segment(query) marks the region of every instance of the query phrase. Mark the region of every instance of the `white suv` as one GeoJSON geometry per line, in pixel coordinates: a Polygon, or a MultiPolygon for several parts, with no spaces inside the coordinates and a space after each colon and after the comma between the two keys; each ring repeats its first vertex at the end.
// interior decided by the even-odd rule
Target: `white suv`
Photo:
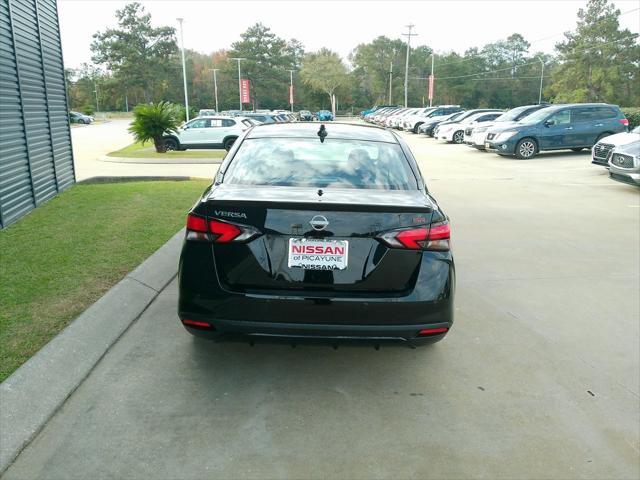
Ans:
{"type": "Polygon", "coordinates": [[[244,132],[244,131],[259,123],[245,117],[206,116],[193,119],[181,127],[175,132],[164,136],[166,149],[171,150],[202,149],[222,148],[229,150],[237,138],[244,132]]]}

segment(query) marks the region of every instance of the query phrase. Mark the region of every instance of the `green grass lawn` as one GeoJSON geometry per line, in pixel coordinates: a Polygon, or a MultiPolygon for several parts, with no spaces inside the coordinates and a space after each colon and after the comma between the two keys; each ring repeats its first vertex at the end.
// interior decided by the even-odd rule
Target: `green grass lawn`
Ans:
{"type": "Polygon", "coordinates": [[[16,223],[0,231],[0,382],[8,376],[83,311],[163,244],[185,224],[186,213],[209,183],[206,179],[185,181],[131,182],[76,185],[40,207],[16,223]]]}
{"type": "Polygon", "coordinates": [[[149,142],[145,144],[137,142],[122,149],[107,154],[107,156],[130,158],[217,158],[223,158],[226,154],[226,150],[197,150],[173,151],[162,153],[156,153],[153,143],[149,142]]]}

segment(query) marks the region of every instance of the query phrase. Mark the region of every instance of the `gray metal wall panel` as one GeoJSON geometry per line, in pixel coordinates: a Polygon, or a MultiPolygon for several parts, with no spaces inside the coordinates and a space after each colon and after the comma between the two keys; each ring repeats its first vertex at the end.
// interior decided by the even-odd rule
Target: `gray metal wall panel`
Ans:
{"type": "Polygon", "coordinates": [[[12,30],[10,21],[8,0],[1,0],[0,5],[0,226],[4,226],[14,221],[35,207],[35,202],[32,190],[24,125],[21,107],[19,84],[12,30]]]}
{"type": "Polygon", "coordinates": [[[66,89],[56,0],[0,0],[0,153],[0,227],[5,226],[75,182],[75,177],[67,106],[66,89]]]}

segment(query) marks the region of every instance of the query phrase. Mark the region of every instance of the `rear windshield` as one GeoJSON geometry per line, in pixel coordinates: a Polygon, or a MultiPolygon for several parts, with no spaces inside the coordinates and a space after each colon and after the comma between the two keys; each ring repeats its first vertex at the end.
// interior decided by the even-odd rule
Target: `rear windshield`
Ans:
{"type": "Polygon", "coordinates": [[[324,188],[328,187],[341,188],[395,190],[414,190],[418,188],[417,181],[403,152],[399,145],[389,143],[328,138],[322,143],[317,139],[265,138],[245,139],[240,147],[224,176],[224,183],[242,185],[262,185],[324,188]]]}

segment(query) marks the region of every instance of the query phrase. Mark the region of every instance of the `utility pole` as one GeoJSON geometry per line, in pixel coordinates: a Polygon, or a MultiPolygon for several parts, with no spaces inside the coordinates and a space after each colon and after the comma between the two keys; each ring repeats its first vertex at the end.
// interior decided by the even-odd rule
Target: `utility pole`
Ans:
{"type": "Polygon", "coordinates": [[[294,70],[288,70],[290,73],[290,104],[291,112],[293,115],[294,106],[293,87],[293,74],[294,70]]]}
{"type": "Polygon", "coordinates": [[[393,62],[394,61],[390,62],[389,81],[389,95],[388,104],[391,105],[392,99],[392,80],[393,66],[393,62]]]}
{"type": "Polygon", "coordinates": [[[431,77],[430,82],[433,82],[429,85],[431,85],[429,99],[429,107],[432,107],[433,93],[433,92],[435,88],[434,81],[435,83],[434,72],[434,61],[435,53],[432,52],[431,67],[431,77]]]}
{"type": "Polygon", "coordinates": [[[213,72],[214,86],[214,91],[215,103],[216,113],[219,113],[218,100],[218,96],[217,79],[216,72],[220,70],[215,68],[213,69],[208,69],[213,72]]]}
{"type": "Polygon", "coordinates": [[[239,92],[239,101],[240,111],[244,110],[243,109],[242,98],[241,75],[241,67],[240,65],[241,61],[246,59],[247,58],[242,58],[236,57],[234,58],[229,58],[232,60],[236,60],[238,64],[238,72],[239,92]]]}
{"type": "Polygon", "coordinates": [[[539,95],[538,104],[542,103],[541,102],[542,96],[543,83],[544,73],[544,61],[541,59],[538,60],[541,62],[541,73],[540,80],[539,95]]]}
{"type": "Polygon", "coordinates": [[[412,29],[416,26],[414,24],[410,24],[405,26],[408,28],[408,33],[403,33],[402,35],[407,37],[407,47],[406,58],[405,71],[404,94],[404,103],[405,109],[408,105],[408,72],[409,64],[410,46],[411,36],[417,36],[417,34],[412,33],[412,29]]]}
{"type": "Polygon", "coordinates": [[[180,25],[181,52],[182,60],[183,80],[184,90],[186,117],[187,123],[190,119],[189,116],[189,109],[188,96],[186,74],[186,68],[184,48],[183,31],[183,18],[176,18],[180,25]]]}

